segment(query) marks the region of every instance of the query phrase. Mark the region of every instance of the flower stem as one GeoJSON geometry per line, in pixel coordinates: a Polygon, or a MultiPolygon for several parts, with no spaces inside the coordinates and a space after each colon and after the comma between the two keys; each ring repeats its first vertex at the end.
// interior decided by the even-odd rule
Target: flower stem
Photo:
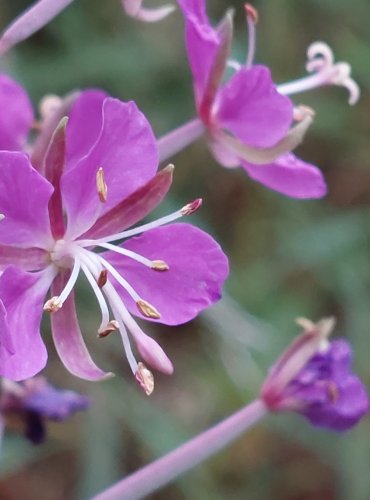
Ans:
{"type": "Polygon", "coordinates": [[[203,124],[197,117],[174,130],[168,133],[157,140],[157,144],[159,152],[160,162],[165,161],[189,145],[201,136],[205,130],[205,128],[203,124]]]}
{"type": "Polygon", "coordinates": [[[139,499],[153,492],[207,459],[229,444],[262,418],[268,412],[262,400],[256,400],[251,403],[213,427],[187,442],[176,449],[117,483],[103,492],[94,497],[93,500],[132,500],[139,499]]]}

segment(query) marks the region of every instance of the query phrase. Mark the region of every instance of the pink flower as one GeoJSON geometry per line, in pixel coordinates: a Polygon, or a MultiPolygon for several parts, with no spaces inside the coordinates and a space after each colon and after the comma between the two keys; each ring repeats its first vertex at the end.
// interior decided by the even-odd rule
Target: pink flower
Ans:
{"type": "MultiPolygon", "coordinates": [[[[3,33],[0,39],[0,54],[7,52],[11,47],[28,38],[47,24],[74,1],[72,0],[38,0],[29,8],[16,19],[10,25],[3,33]]],[[[174,10],[174,6],[166,4],[160,7],[149,9],[142,6],[143,0],[121,0],[124,9],[126,14],[139,20],[149,22],[156,22],[168,16],[174,10]]]]}
{"type": "Polygon", "coordinates": [[[146,392],[153,390],[153,376],[142,362],[137,362],[131,348],[129,334],[133,339],[141,359],[150,366],[165,373],[173,372],[172,364],[158,344],[144,333],[131,315],[171,325],[187,322],[220,298],[222,285],[228,273],[227,259],[217,243],[206,233],[188,224],[166,224],[191,213],[200,206],[200,200],[196,200],[170,215],[131,229],[127,229],[144,217],[163,199],[171,184],[173,167],[168,167],[157,173],[158,157],[154,136],[146,119],[133,102],[127,103],[108,97],[101,91],[84,91],[72,107],[68,124],[64,118],[55,131],[45,154],[41,157],[39,138],[30,152],[33,164],[27,154],[15,150],[24,143],[27,129],[33,119],[29,103],[21,88],[4,77],[2,82],[10,86],[17,97],[18,108],[10,98],[2,112],[13,110],[2,125],[0,120],[0,144],[9,151],[0,151],[0,211],[5,217],[0,224],[0,265],[3,272],[0,278],[0,317],[2,336],[0,347],[0,374],[10,379],[21,380],[33,376],[45,366],[47,358],[46,348],[40,334],[40,324],[43,308],[50,312],[54,342],[60,357],[70,372],[85,379],[94,380],[107,376],[92,360],[83,341],[76,314],[73,289],[81,272],[90,284],[101,310],[101,323],[98,331],[100,338],[115,330],[119,330],[131,369],[146,392]],[[21,130],[15,138],[7,133],[6,127],[21,130]],[[44,300],[49,288],[52,298],[44,300]],[[94,249],[105,250],[97,254],[94,249]]]}
{"type": "Polygon", "coordinates": [[[257,18],[257,12],[247,4],[246,11],[250,35],[249,50],[245,66],[228,60],[232,38],[232,14],[228,12],[222,22],[215,28],[210,24],[205,11],[205,0],[177,0],[185,16],[186,28],[186,43],[189,61],[193,77],[195,99],[198,116],[206,129],[209,146],[217,160],[224,166],[231,168],[241,165],[251,178],[285,195],[297,198],[318,198],[325,195],[326,187],[321,172],[315,167],[295,157],[291,152],[301,141],[312,120],[313,115],[312,111],[302,107],[294,110],[290,99],[278,91],[272,80],[269,68],[259,65],[252,65],[254,53],[254,29],[257,18]],[[235,73],[226,84],[222,84],[225,68],[229,64],[235,69],[235,73]],[[291,128],[294,119],[298,119],[298,124],[291,128]]]}

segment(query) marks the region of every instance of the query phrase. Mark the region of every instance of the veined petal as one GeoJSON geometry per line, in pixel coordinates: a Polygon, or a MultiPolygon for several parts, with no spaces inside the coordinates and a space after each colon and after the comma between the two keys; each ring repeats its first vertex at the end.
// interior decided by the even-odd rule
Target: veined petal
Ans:
{"type": "MultiPolygon", "coordinates": [[[[135,289],[143,299],[149,302],[160,312],[161,316],[159,322],[172,325],[180,324],[191,320],[202,310],[220,299],[222,286],[228,274],[228,261],[220,246],[206,233],[191,225],[179,223],[160,227],[149,231],[138,237],[127,241],[122,246],[153,260],[159,259],[165,261],[169,267],[168,271],[161,272],[155,271],[133,260],[111,252],[104,252],[104,256],[135,289]]],[[[135,303],[122,288],[117,285],[117,290],[132,314],[139,315],[137,307],[135,303]]]]}
{"type": "Polygon", "coordinates": [[[186,45],[188,57],[194,81],[194,89],[197,106],[199,106],[203,98],[215,57],[221,43],[221,39],[216,29],[211,26],[206,15],[205,8],[205,0],[178,0],[179,5],[184,15],[186,24],[186,45]]]}
{"type": "Polygon", "coordinates": [[[0,106],[1,110],[0,117],[0,150],[22,150],[25,144],[27,136],[31,127],[34,118],[32,105],[26,92],[17,82],[3,74],[0,77],[0,106]]]}
{"type": "Polygon", "coordinates": [[[48,248],[52,241],[48,210],[48,203],[53,191],[51,184],[38,173],[31,165],[27,156],[22,153],[0,151],[0,212],[6,216],[0,223],[0,244],[7,244],[25,248],[32,247],[48,248]]]}
{"type": "Polygon", "coordinates": [[[217,121],[222,128],[226,128],[242,141],[251,146],[258,147],[269,147],[274,145],[287,134],[293,119],[293,107],[289,98],[278,93],[272,80],[269,69],[263,66],[254,66],[249,69],[243,68],[239,70],[219,92],[218,101],[217,121]]]}
{"type": "Polygon", "coordinates": [[[103,103],[103,118],[102,127],[99,137],[86,156],[79,161],[76,166],[65,173],[61,180],[62,195],[68,221],[66,237],[73,238],[85,232],[99,218],[135,191],[153,177],[157,169],[158,161],[158,155],[155,138],[149,123],[133,102],[124,103],[116,99],[108,98],[103,103]],[[96,183],[96,175],[100,166],[103,170],[105,182],[108,189],[107,198],[104,204],[100,201],[96,183]]]}
{"type": "Polygon", "coordinates": [[[48,253],[41,249],[37,248],[21,248],[4,245],[0,245],[0,271],[10,265],[14,265],[26,271],[32,271],[44,269],[49,264],[48,253]]]}
{"type": "MultiPolygon", "coordinates": [[[[74,375],[87,380],[100,380],[112,375],[103,371],[95,365],[87,349],[80,330],[77,317],[73,291],[65,301],[62,308],[51,315],[52,332],[55,346],[61,360],[67,369],[74,375]]],[[[51,292],[52,296],[58,296],[66,284],[68,279],[68,274],[63,275],[59,274],[56,278],[53,283],[51,292]]]]}
{"type": "Polygon", "coordinates": [[[70,169],[82,158],[87,154],[98,138],[101,131],[103,119],[103,103],[107,96],[105,92],[98,90],[88,90],[81,93],[71,108],[67,129],[67,163],[66,168],[70,169]]]}
{"type": "Polygon", "coordinates": [[[10,355],[0,346],[0,375],[16,381],[30,378],[44,368],[47,358],[47,352],[40,334],[40,323],[43,310],[43,304],[46,293],[55,275],[53,268],[48,268],[42,271],[34,273],[29,273],[12,266],[6,269],[0,278],[0,296],[6,310],[6,318],[1,318],[1,332],[5,326],[10,332],[14,353],[10,355]]]}
{"type": "Polygon", "coordinates": [[[156,174],[156,176],[103,216],[97,220],[95,224],[80,238],[85,239],[97,239],[108,234],[114,234],[123,230],[133,225],[142,219],[159,205],[167,193],[172,183],[173,172],[174,168],[173,165],[169,165],[156,174]]]}
{"type": "Polygon", "coordinates": [[[241,165],[246,171],[251,178],[271,189],[290,197],[302,199],[309,199],[320,198],[326,195],[327,191],[326,183],[320,170],[315,166],[305,162],[292,154],[285,154],[270,164],[264,165],[255,165],[242,161],[241,165]]]}

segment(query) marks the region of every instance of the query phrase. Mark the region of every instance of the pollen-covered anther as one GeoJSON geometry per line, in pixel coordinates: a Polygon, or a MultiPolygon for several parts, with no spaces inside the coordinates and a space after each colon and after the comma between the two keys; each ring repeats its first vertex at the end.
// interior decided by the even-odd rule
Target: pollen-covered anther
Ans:
{"type": "Polygon", "coordinates": [[[140,312],[145,316],[149,318],[156,319],[160,319],[161,315],[159,312],[153,305],[146,301],[142,299],[141,299],[136,302],[136,304],[140,312]]]}
{"type": "Polygon", "coordinates": [[[119,324],[116,320],[112,320],[104,327],[105,328],[98,331],[98,337],[101,338],[107,337],[108,335],[114,331],[120,330],[119,329],[119,324]]]}
{"type": "Polygon", "coordinates": [[[196,211],[201,207],[203,201],[200,197],[192,202],[184,206],[180,211],[182,215],[190,215],[196,211]]]}
{"type": "Polygon", "coordinates": [[[103,288],[104,286],[107,282],[108,271],[105,269],[103,269],[100,274],[98,278],[97,283],[99,287],[99,288],[103,288]]]}
{"type": "Polygon", "coordinates": [[[293,114],[294,120],[299,121],[303,121],[307,116],[314,117],[316,113],[314,109],[308,106],[304,105],[301,105],[294,107],[293,114]]]}
{"type": "Polygon", "coordinates": [[[99,168],[96,175],[96,185],[99,198],[99,199],[102,203],[106,202],[107,198],[107,196],[108,188],[104,178],[104,171],[102,167],[99,167],[99,168]]]}
{"type": "Polygon", "coordinates": [[[44,311],[52,313],[56,312],[61,309],[62,305],[62,303],[59,298],[58,296],[54,296],[45,302],[43,309],[44,311]]]}
{"type": "Polygon", "coordinates": [[[257,9],[250,4],[248,3],[247,2],[244,6],[247,17],[252,20],[255,24],[257,24],[259,19],[259,15],[257,9]]]}
{"type": "Polygon", "coordinates": [[[145,365],[141,362],[139,362],[138,365],[137,370],[135,374],[135,377],[138,382],[140,386],[144,391],[147,396],[151,395],[154,389],[154,377],[151,371],[147,369],[145,365]]]}
{"type": "Polygon", "coordinates": [[[153,260],[151,264],[151,269],[161,272],[167,271],[169,270],[169,266],[165,261],[161,260],[153,260]]]}

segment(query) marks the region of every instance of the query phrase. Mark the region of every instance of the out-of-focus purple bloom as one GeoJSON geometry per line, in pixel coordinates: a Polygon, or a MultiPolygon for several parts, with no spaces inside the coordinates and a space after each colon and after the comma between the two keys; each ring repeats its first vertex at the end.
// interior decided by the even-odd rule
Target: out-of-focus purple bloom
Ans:
{"type": "Polygon", "coordinates": [[[274,412],[285,411],[294,411],[303,415],[315,426],[328,428],[338,431],[344,431],[354,426],[369,411],[369,399],[365,388],[360,379],[351,373],[352,352],[349,342],[345,340],[337,340],[330,342],[326,340],[334,325],[332,318],[321,321],[316,325],[306,320],[299,322],[304,328],[304,333],[295,340],[272,368],[262,388],[261,396],[269,410],[274,412]]]}
{"type": "Polygon", "coordinates": [[[5,379],[1,381],[0,411],[4,418],[10,415],[19,415],[24,422],[26,437],[36,444],[43,442],[46,434],[45,421],[64,421],[71,417],[75,412],[89,408],[89,402],[88,398],[70,390],[58,390],[46,381],[45,377],[39,376],[20,383],[5,379]]]}
{"type": "MultiPolygon", "coordinates": [[[[0,321],[2,340],[0,347],[0,375],[13,380],[23,380],[39,372],[46,364],[47,352],[40,335],[40,322],[43,308],[51,313],[52,332],[57,351],[65,365],[73,374],[89,380],[101,379],[107,375],[92,360],[84,343],[77,320],[73,290],[81,270],[91,286],[101,310],[100,338],[119,329],[131,370],[147,394],[154,388],[152,375],[142,362],[137,362],[131,348],[128,332],[133,336],[140,358],[153,368],[169,374],[173,371],[172,363],[157,342],[144,333],[130,314],[169,325],[183,324],[220,298],[222,285],[228,273],[227,259],[217,243],[206,233],[188,224],[166,224],[193,213],[202,203],[197,200],[156,221],[129,229],[158,205],[170,188],[173,169],[172,165],[157,173],[158,157],[155,139],[148,122],[133,102],[127,103],[108,97],[102,91],[85,91],[77,98],[70,113],[68,125],[66,118],[60,122],[43,154],[39,138],[28,151],[30,156],[18,151],[0,151],[0,212],[5,216],[0,225],[0,296],[1,300],[0,321]],[[51,298],[44,303],[46,294],[51,287],[51,298]],[[105,252],[94,253],[95,248],[105,252]]],[[[29,104],[20,88],[12,82],[19,98],[17,107],[5,102],[2,110],[15,111],[8,116],[7,127],[23,119],[23,133],[11,144],[0,119],[0,140],[4,148],[15,149],[24,142],[26,125],[31,121],[29,104]]],[[[54,99],[49,99],[44,107],[50,113],[54,99]]],[[[45,119],[48,131],[51,121],[50,116],[45,119]]]]}
{"type": "MultiPolygon", "coordinates": [[[[22,14],[15,19],[3,33],[0,39],[0,55],[6,52],[12,47],[18,43],[28,38],[47,24],[74,1],[72,0],[38,0],[22,14]]],[[[170,5],[164,5],[160,7],[149,9],[142,7],[143,0],[121,0],[124,9],[126,14],[142,21],[151,22],[160,21],[174,11],[174,6],[170,5]]]]}
{"type": "MultiPolygon", "coordinates": [[[[291,152],[302,140],[313,119],[313,111],[303,106],[294,108],[289,98],[284,95],[316,86],[330,83],[341,84],[340,72],[328,58],[325,51],[325,64],[321,46],[310,50],[311,64],[308,70],[319,72],[311,78],[309,83],[297,81],[294,86],[277,87],[273,82],[268,67],[253,64],[255,45],[255,25],[257,21],[257,12],[249,4],[245,6],[249,31],[249,48],[245,64],[229,60],[232,37],[232,13],[228,12],[222,22],[216,28],[211,25],[206,14],[205,0],[177,0],[186,20],[186,43],[189,61],[193,77],[195,100],[198,115],[207,133],[209,146],[216,159],[224,166],[230,168],[242,166],[251,178],[287,196],[298,198],[320,198],[326,194],[326,186],[321,172],[315,167],[294,156],[291,152]],[[223,85],[224,72],[228,65],[235,70],[233,76],[223,85]],[[294,120],[298,123],[291,128],[294,120]]],[[[195,130],[199,136],[199,124],[195,130]]],[[[351,81],[347,72],[347,82],[351,81]]]]}

